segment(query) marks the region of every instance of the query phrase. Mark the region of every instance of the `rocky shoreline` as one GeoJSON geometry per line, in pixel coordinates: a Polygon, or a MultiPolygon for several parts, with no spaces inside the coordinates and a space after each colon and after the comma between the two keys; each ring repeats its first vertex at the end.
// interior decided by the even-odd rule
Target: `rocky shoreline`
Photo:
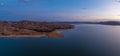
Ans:
{"type": "Polygon", "coordinates": [[[11,35],[33,35],[40,34],[40,32],[51,32],[57,29],[71,29],[75,27],[73,25],[65,24],[56,23],[50,22],[38,22],[32,21],[24,20],[22,21],[15,22],[5,21],[0,21],[0,35],[8,36],[11,35]]]}

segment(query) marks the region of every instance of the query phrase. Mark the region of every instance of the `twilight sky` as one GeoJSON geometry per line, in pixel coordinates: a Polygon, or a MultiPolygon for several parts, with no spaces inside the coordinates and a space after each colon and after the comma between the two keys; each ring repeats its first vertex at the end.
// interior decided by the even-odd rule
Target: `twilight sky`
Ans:
{"type": "Polygon", "coordinates": [[[7,20],[14,21],[28,19],[26,20],[42,21],[93,21],[110,20],[115,20],[120,21],[120,1],[118,0],[0,0],[0,20],[7,20]]]}

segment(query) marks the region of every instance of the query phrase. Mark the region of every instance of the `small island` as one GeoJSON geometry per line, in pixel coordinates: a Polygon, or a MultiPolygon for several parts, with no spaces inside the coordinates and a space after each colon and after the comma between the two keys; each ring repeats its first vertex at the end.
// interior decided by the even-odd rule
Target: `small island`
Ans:
{"type": "Polygon", "coordinates": [[[15,22],[7,21],[0,21],[0,36],[5,36],[18,35],[38,35],[42,32],[50,32],[60,29],[71,29],[75,27],[72,25],[67,24],[63,24],[51,22],[39,22],[26,20],[22,20],[22,21],[15,22]]]}

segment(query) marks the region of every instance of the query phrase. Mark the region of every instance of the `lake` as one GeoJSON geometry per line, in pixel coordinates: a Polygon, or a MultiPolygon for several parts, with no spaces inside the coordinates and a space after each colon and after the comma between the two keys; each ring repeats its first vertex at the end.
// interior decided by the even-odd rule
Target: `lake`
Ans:
{"type": "Polygon", "coordinates": [[[27,37],[23,38],[9,37],[1,37],[0,40],[0,56],[120,56],[120,26],[101,25],[93,24],[76,24],[74,29],[68,30],[64,30],[58,31],[58,30],[54,32],[47,34],[43,35],[40,37],[27,37]],[[64,38],[63,36],[64,33],[64,38]]]}

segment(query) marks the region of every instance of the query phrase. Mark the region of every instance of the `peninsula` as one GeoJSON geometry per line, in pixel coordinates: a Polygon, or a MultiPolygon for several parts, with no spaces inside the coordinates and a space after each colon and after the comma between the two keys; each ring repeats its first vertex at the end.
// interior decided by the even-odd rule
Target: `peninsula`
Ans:
{"type": "Polygon", "coordinates": [[[41,33],[42,32],[51,32],[58,29],[71,29],[75,27],[72,25],[67,24],[63,24],[51,22],[38,22],[26,20],[22,20],[22,21],[15,22],[7,21],[0,21],[0,36],[4,36],[17,35],[37,35],[41,33]]]}

